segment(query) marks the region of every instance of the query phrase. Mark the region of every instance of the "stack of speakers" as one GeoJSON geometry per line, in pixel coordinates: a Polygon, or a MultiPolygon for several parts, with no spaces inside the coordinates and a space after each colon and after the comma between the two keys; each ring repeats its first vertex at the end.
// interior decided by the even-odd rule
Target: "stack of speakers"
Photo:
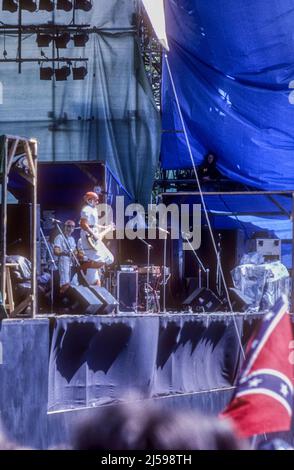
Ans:
{"type": "Polygon", "coordinates": [[[103,287],[93,286],[88,287],[80,285],[78,286],[71,286],[67,292],[67,296],[71,303],[70,311],[74,314],[103,315],[110,314],[114,312],[116,308],[118,303],[114,297],[103,287]]]}

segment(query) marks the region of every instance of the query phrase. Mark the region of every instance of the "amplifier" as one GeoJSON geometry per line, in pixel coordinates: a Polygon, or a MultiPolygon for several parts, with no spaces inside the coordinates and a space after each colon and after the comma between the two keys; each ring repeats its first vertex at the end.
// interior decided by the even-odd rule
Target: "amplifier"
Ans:
{"type": "MultiPolygon", "coordinates": [[[[160,266],[156,266],[152,265],[153,266],[149,266],[149,274],[152,275],[160,276],[161,274],[161,268],[160,266]]],[[[148,266],[142,266],[138,268],[139,275],[140,274],[147,274],[148,272],[148,266]]]]}
{"type": "Polygon", "coordinates": [[[118,306],[119,312],[137,312],[138,308],[138,272],[130,272],[118,271],[117,276],[117,292],[118,306]]]}
{"type": "Polygon", "coordinates": [[[120,270],[123,272],[134,272],[138,270],[136,269],[138,269],[136,265],[120,265],[120,270]]]}
{"type": "Polygon", "coordinates": [[[266,261],[267,260],[281,260],[281,240],[279,239],[257,238],[258,239],[253,239],[249,241],[250,252],[251,251],[255,251],[264,256],[266,261]]]}

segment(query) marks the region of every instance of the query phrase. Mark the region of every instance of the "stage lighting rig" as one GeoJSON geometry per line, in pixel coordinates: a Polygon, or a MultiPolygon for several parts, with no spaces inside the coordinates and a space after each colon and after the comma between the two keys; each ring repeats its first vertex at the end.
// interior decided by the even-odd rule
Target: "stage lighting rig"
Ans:
{"type": "MultiPolygon", "coordinates": [[[[16,48],[18,44],[18,51],[14,59],[8,59],[6,49],[2,59],[0,57],[0,64],[6,62],[14,62],[18,64],[18,72],[22,74],[22,64],[28,62],[37,62],[42,63],[42,61],[64,63],[73,62],[80,62],[85,63],[89,59],[78,57],[60,57],[60,50],[67,48],[71,39],[74,43],[74,47],[85,47],[90,38],[90,34],[96,32],[96,28],[91,28],[91,24],[76,24],[74,20],[68,24],[55,24],[55,21],[46,23],[24,25],[22,21],[22,12],[24,8],[34,10],[36,3],[45,10],[51,8],[51,3],[57,6],[57,0],[49,2],[44,0],[38,2],[34,2],[30,0],[19,0],[18,2],[10,0],[3,0],[3,7],[14,11],[18,9],[18,24],[5,24],[0,21],[0,37],[4,34],[4,50],[5,48],[5,34],[17,37],[16,48]],[[41,55],[46,59],[33,57],[23,57],[22,37],[25,36],[30,36],[34,35],[37,45],[41,50],[41,55]],[[43,52],[43,48],[48,48],[52,45],[52,54],[46,54],[52,57],[46,57],[43,52]]],[[[70,73],[71,68],[63,67],[55,75],[55,70],[53,66],[53,76],[56,75],[58,80],[65,80],[70,73]]],[[[87,74],[87,67],[73,67],[77,70],[74,71],[75,80],[82,80],[87,74]]],[[[49,70],[44,70],[40,72],[41,80],[51,80],[49,70]],[[46,74],[49,74],[48,79],[46,74]]],[[[66,3],[60,1],[66,9],[66,3]]]]}
{"type": "Polygon", "coordinates": [[[71,1],[67,0],[57,0],[57,6],[56,6],[58,10],[62,10],[68,12],[72,10],[73,9],[73,5],[71,1]]]}
{"type": "Polygon", "coordinates": [[[70,39],[71,39],[70,34],[65,32],[65,33],[60,34],[59,36],[55,37],[55,42],[56,46],[58,49],[62,49],[67,48],[67,44],[69,43],[70,39]]]}
{"type": "Polygon", "coordinates": [[[89,41],[89,35],[85,33],[80,33],[73,36],[74,44],[75,47],[85,47],[87,42],[89,41]]]}
{"type": "Polygon", "coordinates": [[[68,76],[70,75],[71,71],[70,66],[68,65],[64,65],[66,66],[62,66],[62,67],[55,70],[55,75],[56,81],[66,81],[68,76]]]}
{"type": "Polygon", "coordinates": [[[49,47],[51,42],[52,42],[53,37],[49,34],[45,34],[39,33],[38,32],[36,41],[38,45],[38,47],[49,47]]]}
{"type": "Polygon", "coordinates": [[[73,76],[73,80],[84,80],[88,73],[87,67],[85,66],[76,67],[76,64],[72,69],[73,76]]]}
{"type": "Polygon", "coordinates": [[[36,1],[30,0],[19,0],[19,6],[21,10],[25,10],[31,12],[35,12],[37,9],[37,5],[36,1]]]}
{"type": "Polygon", "coordinates": [[[54,72],[53,68],[49,67],[41,67],[40,70],[40,80],[52,80],[54,73],[54,72]]]}
{"type": "Polygon", "coordinates": [[[45,11],[50,12],[54,11],[54,1],[52,0],[40,0],[39,5],[39,10],[41,11],[45,11]]]}
{"type": "Polygon", "coordinates": [[[3,0],[3,2],[2,7],[3,11],[8,11],[12,13],[16,12],[18,9],[18,3],[16,1],[12,0],[3,0]]]}
{"type": "Polygon", "coordinates": [[[82,10],[86,12],[90,11],[92,8],[92,2],[89,0],[75,0],[74,4],[74,8],[78,10],[82,10]]]}

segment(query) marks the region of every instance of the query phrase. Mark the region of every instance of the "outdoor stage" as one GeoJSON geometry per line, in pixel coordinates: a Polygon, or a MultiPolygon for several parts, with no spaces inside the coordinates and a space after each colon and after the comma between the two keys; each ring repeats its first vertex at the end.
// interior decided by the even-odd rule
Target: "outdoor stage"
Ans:
{"type": "Polygon", "coordinates": [[[188,314],[179,312],[169,314],[89,316],[40,316],[35,319],[25,319],[3,320],[0,325],[0,399],[1,419],[13,438],[24,444],[41,448],[68,442],[76,419],[93,412],[93,407],[114,404],[125,398],[124,394],[131,389],[137,391],[142,399],[161,399],[161,406],[176,408],[198,408],[207,413],[217,414],[230,399],[233,384],[241,362],[240,351],[234,324],[235,320],[244,345],[262,314],[188,314]]]}

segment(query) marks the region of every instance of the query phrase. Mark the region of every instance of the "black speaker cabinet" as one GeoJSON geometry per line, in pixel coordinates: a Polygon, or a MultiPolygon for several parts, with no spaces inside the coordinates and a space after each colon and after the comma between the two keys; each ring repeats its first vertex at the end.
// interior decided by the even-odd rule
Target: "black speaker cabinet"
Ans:
{"type": "Polygon", "coordinates": [[[136,312],[138,308],[138,272],[126,272],[120,271],[117,275],[117,295],[119,306],[119,312],[136,312]]]}
{"type": "Polygon", "coordinates": [[[230,288],[229,290],[230,298],[233,310],[237,312],[243,312],[247,310],[252,303],[252,300],[236,288],[230,288]]]}
{"type": "Polygon", "coordinates": [[[71,309],[72,313],[81,315],[84,314],[90,314],[94,315],[100,313],[101,309],[103,309],[103,302],[87,287],[79,285],[80,286],[72,286],[68,289],[67,293],[67,297],[71,300],[71,309]]]}
{"type": "Polygon", "coordinates": [[[221,300],[209,289],[203,288],[196,288],[183,302],[184,307],[191,307],[193,311],[200,312],[211,312],[222,311],[223,308],[221,300]]]}
{"type": "MultiPolygon", "coordinates": [[[[31,260],[33,243],[32,238],[33,205],[28,203],[29,204],[7,204],[7,255],[19,255],[31,260]]],[[[40,265],[41,261],[40,252],[40,206],[37,204],[37,272],[40,273],[40,265]]]]}
{"type": "Polygon", "coordinates": [[[109,314],[113,313],[116,308],[118,303],[116,300],[110,293],[106,288],[102,287],[94,286],[90,286],[90,289],[93,294],[94,295],[98,298],[102,305],[99,311],[99,314],[109,314]]]}

